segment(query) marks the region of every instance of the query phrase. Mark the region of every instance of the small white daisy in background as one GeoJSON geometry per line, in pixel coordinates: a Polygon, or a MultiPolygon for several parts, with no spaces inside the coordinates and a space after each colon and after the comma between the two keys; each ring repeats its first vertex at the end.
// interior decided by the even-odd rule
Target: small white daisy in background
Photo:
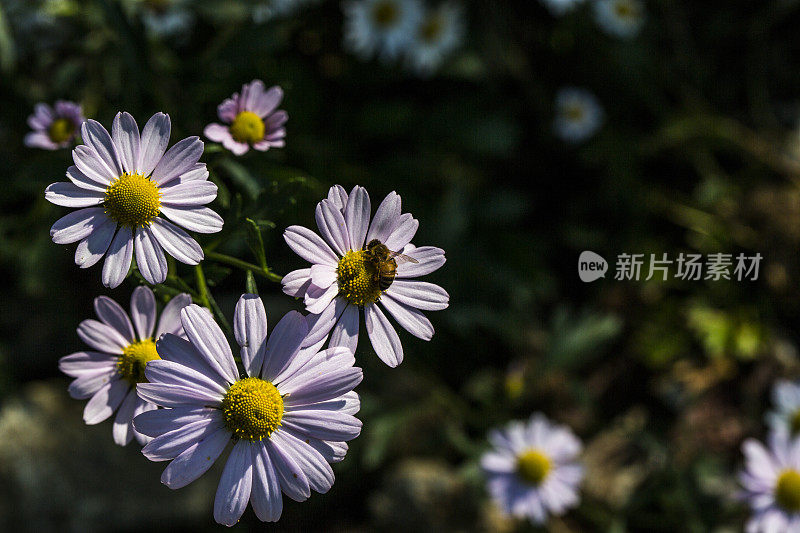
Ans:
{"type": "Polygon", "coordinates": [[[321,342],[331,332],[330,346],[344,346],[355,353],[358,342],[362,310],[368,336],[378,357],[392,368],[403,361],[403,349],[398,333],[385,314],[384,309],[408,332],[422,340],[431,340],[435,329],[422,311],[444,310],[449,304],[449,295],[441,286],[415,279],[439,269],[445,262],[444,250],[431,246],[417,247],[410,243],[420,224],[410,213],[401,214],[401,197],[395,192],[389,193],[371,218],[371,201],[364,187],[355,186],[349,196],[340,185],[330,188],[328,197],[316,205],[316,220],[321,236],[302,226],[291,226],[284,231],[284,238],[291,249],[301,257],[313,264],[309,267],[291,272],[282,279],[284,294],[303,298],[312,324],[306,342],[310,344],[321,342]]]}
{"type": "Polygon", "coordinates": [[[646,16],[644,4],[639,0],[595,0],[594,8],[596,22],[606,33],[620,38],[627,39],[635,37],[640,31],[644,24],[646,16]]]}
{"type": "Polygon", "coordinates": [[[421,75],[429,75],[438,68],[445,58],[461,44],[465,26],[462,6],[454,2],[445,2],[436,8],[426,10],[415,33],[407,54],[407,62],[412,69],[421,75]]]}
{"type": "Polygon", "coordinates": [[[344,45],[365,61],[376,54],[384,60],[394,59],[407,49],[413,39],[423,14],[423,6],[419,0],[347,0],[342,5],[345,17],[344,30],[344,45]]]}
{"type": "Polygon", "coordinates": [[[553,16],[561,16],[575,9],[578,5],[583,3],[585,0],[540,0],[543,5],[548,9],[553,16]]]}
{"type": "Polygon", "coordinates": [[[792,382],[786,380],[782,380],[775,383],[772,389],[772,401],[775,409],[766,414],[766,421],[772,431],[777,432],[782,432],[791,436],[797,436],[800,431],[800,383],[792,382]]]}
{"type": "Polygon", "coordinates": [[[755,439],[747,439],[741,447],[745,458],[745,469],[739,473],[739,480],[744,489],[740,497],[750,505],[752,514],[746,526],[747,533],[800,533],[800,439],[791,439],[787,433],[775,432],[769,435],[769,449],[755,439]]]}
{"type": "Polygon", "coordinates": [[[559,90],[556,96],[555,107],[554,131],[558,137],[567,142],[576,143],[585,140],[594,135],[602,124],[604,117],[604,112],[596,97],[588,90],[572,87],[566,87],[559,90]]]}
{"type": "Polygon", "coordinates": [[[251,14],[253,21],[257,24],[262,24],[274,18],[288,16],[296,13],[306,6],[319,3],[322,0],[270,0],[265,2],[260,2],[252,7],[251,14]]]}
{"type": "Polygon", "coordinates": [[[75,164],[67,169],[67,178],[71,181],[53,183],[45,190],[45,198],[53,204],[78,209],[57,220],[49,233],[56,244],[78,243],[74,260],[80,268],[88,268],[106,256],[102,272],[102,282],[106,287],[115,288],[127,277],[135,251],[137,267],[144,278],[151,284],[161,284],[166,278],[168,268],[165,251],[182,263],[195,265],[205,257],[201,246],[179,226],[200,233],[214,233],[222,230],[223,220],[219,215],[205,206],[217,197],[217,186],[208,180],[209,174],[205,164],[199,162],[204,146],[197,136],[183,139],[167,150],[171,129],[170,117],[162,113],[154,114],[144,127],[141,134],[134,118],[129,113],[118,113],[114,120],[111,134],[99,123],[90,119],[82,125],[82,144],[72,151],[75,164]],[[164,215],[175,223],[169,222],[158,215],[164,215]]]}
{"type": "Polygon", "coordinates": [[[187,0],[138,0],[142,21],[148,34],[155,38],[165,38],[182,37],[189,31],[194,23],[194,15],[188,6],[187,0]]]}
{"type": "Polygon", "coordinates": [[[25,146],[53,150],[68,147],[75,138],[85,120],[80,105],[73,102],[59,100],[51,107],[45,103],[39,103],[34,108],[34,113],[28,117],[28,124],[33,131],[25,136],[24,142],[25,146]]]}
{"type": "Polygon", "coordinates": [[[576,460],[582,448],[581,443],[568,427],[552,424],[541,413],[535,413],[527,422],[515,421],[508,424],[504,430],[495,429],[490,432],[488,437],[493,449],[482,456],[481,465],[487,477],[488,490],[495,501],[505,513],[517,517],[526,517],[536,524],[543,524],[549,515],[561,515],[579,503],[578,487],[583,478],[583,468],[576,460]]]}
{"type": "Polygon", "coordinates": [[[77,329],[79,337],[95,351],[81,351],[62,357],[59,362],[59,370],[76,379],[69,385],[69,394],[76,399],[91,398],[84,409],[85,424],[98,424],[117,412],[113,427],[113,438],[117,444],[125,446],[135,437],[140,444],[145,444],[151,439],[132,428],[132,419],[137,415],[157,408],[154,404],[138,398],[136,390],[138,384],[145,381],[144,370],[148,362],[159,359],[155,340],[165,333],[186,337],[180,321],[180,310],[192,302],[188,294],[178,294],[166,305],[156,326],[156,303],[153,293],[149,288],[141,286],[135,289],[131,298],[130,316],[114,301],[104,296],[94,299],[95,311],[100,321],[89,319],[82,322],[77,329]]]}

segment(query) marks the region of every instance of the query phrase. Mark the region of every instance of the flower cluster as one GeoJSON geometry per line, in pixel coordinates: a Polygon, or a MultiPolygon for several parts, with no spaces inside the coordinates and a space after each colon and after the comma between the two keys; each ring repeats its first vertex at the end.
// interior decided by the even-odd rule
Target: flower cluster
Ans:
{"type": "Polygon", "coordinates": [[[421,75],[429,75],[460,45],[464,30],[464,24],[461,6],[449,0],[433,8],[428,8],[418,0],[350,0],[343,3],[345,18],[344,45],[364,61],[376,55],[385,62],[393,61],[404,55],[406,65],[421,75]]]}

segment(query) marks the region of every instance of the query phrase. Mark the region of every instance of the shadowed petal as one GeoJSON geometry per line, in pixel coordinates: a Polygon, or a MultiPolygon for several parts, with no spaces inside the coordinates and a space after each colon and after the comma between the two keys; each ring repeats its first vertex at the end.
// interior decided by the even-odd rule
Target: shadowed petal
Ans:
{"type": "Polygon", "coordinates": [[[169,140],[171,128],[171,124],[169,116],[160,112],[153,115],[148,121],[142,131],[141,138],[141,145],[137,167],[143,175],[149,176],[166,151],[169,140]]]}
{"type": "Polygon", "coordinates": [[[139,160],[140,144],[140,136],[138,126],[134,118],[128,112],[122,112],[117,114],[113,122],[112,129],[112,136],[124,171],[131,173],[136,173],[139,160]]]}
{"type": "Polygon", "coordinates": [[[110,417],[123,401],[130,387],[125,380],[115,379],[100,388],[96,394],[86,404],[83,417],[86,425],[94,425],[110,417]]]}
{"type": "Polygon", "coordinates": [[[102,281],[105,286],[111,288],[115,288],[120,285],[127,275],[129,271],[134,248],[133,237],[130,227],[126,226],[121,226],[108,249],[102,272],[102,281]]]}
{"type": "Polygon", "coordinates": [[[253,467],[253,481],[251,495],[251,504],[256,515],[261,521],[274,522],[280,518],[282,511],[282,494],[279,479],[264,443],[260,442],[251,447],[251,451],[253,467]]]}
{"type": "Polygon", "coordinates": [[[135,236],[135,250],[138,268],[143,277],[151,284],[159,284],[165,281],[168,271],[168,267],[165,255],[161,247],[153,235],[149,227],[137,228],[135,236]]]}
{"type": "Polygon", "coordinates": [[[393,368],[400,364],[403,359],[403,349],[398,335],[395,329],[377,305],[373,304],[365,307],[365,318],[366,328],[372,344],[379,358],[389,366],[393,368]]]}
{"type": "Polygon", "coordinates": [[[171,462],[161,476],[161,481],[171,489],[176,489],[184,487],[198,478],[210,468],[222,452],[230,439],[230,432],[223,428],[210,435],[198,443],[193,445],[171,462]]]}
{"type": "Polygon", "coordinates": [[[357,186],[350,193],[344,215],[348,231],[350,244],[353,250],[358,250],[363,248],[370,221],[371,206],[369,197],[366,191],[363,187],[357,186]]]}
{"type": "Polygon", "coordinates": [[[133,343],[135,339],[133,328],[130,320],[124,310],[113,300],[105,296],[100,296],[94,299],[94,308],[95,312],[102,322],[112,328],[120,334],[128,344],[133,343]]]}
{"type": "Polygon", "coordinates": [[[152,337],[156,314],[156,304],[154,294],[150,288],[143,286],[139,286],[132,293],[130,304],[131,314],[139,339],[146,339],[152,337]]]}
{"type": "Polygon", "coordinates": [[[199,263],[204,257],[202,247],[191,237],[184,231],[177,226],[161,218],[155,218],[150,225],[150,230],[160,246],[173,257],[184,264],[194,265],[199,263]]]}
{"type": "Polygon", "coordinates": [[[267,317],[262,300],[254,294],[243,294],[237,302],[234,315],[234,335],[241,348],[240,355],[247,374],[252,377],[256,377],[260,375],[266,349],[267,327],[267,317]]]}
{"type": "Polygon", "coordinates": [[[250,447],[256,445],[244,440],[240,440],[235,444],[227,461],[218,485],[214,505],[214,517],[217,522],[230,527],[236,524],[244,512],[250,499],[253,468],[250,447]]]}

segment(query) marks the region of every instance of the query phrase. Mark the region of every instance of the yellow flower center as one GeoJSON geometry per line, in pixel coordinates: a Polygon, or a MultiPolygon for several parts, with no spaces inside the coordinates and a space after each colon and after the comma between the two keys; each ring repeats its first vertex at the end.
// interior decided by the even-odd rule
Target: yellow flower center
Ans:
{"type": "Polygon", "coordinates": [[[435,43],[440,37],[444,28],[444,22],[441,16],[435,15],[430,17],[425,21],[424,21],[420,30],[421,39],[428,43],[435,43]]]}
{"type": "Polygon", "coordinates": [[[70,139],[75,131],[75,124],[70,120],[66,118],[58,118],[48,127],[48,135],[51,141],[55,143],[61,143],[70,139]]]}
{"type": "Polygon", "coordinates": [[[262,119],[255,113],[248,111],[243,111],[236,116],[229,129],[232,136],[237,142],[253,144],[259,142],[264,138],[265,130],[265,125],[262,119]]]}
{"type": "Polygon", "coordinates": [[[614,8],[618,17],[625,19],[629,18],[633,18],[637,16],[637,11],[636,7],[633,3],[626,1],[617,1],[614,8]]]}
{"type": "Polygon", "coordinates": [[[794,470],[789,469],[782,472],[777,481],[775,489],[775,499],[779,506],[789,512],[800,512],[800,473],[794,470]]]}
{"type": "Polygon", "coordinates": [[[524,481],[532,485],[539,485],[545,480],[551,469],[551,460],[544,454],[537,450],[532,449],[524,452],[517,457],[517,473],[524,481]]]}
{"type": "Polygon", "coordinates": [[[581,121],[584,117],[584,110],[583,106],[576,104],[566,105],[565,114],[568,120],[572,122],[577,122],[581,121]]]}
{"type": "Polygon", "coordinates": [[[375,302],[380,298],[381,292],[375,264],[369,261],[365,250],[354,251],[350,250],[340,259],[337,269],[337,279],[340,293],[351,303],[360,306],[375,302]]]}
{"type": "Polygon", "coordinates": [[[270,382],[257,378],[250,377],[238,381],[232,385],[222,400],[221,408],[223,412],[226,427],[236,438],[254,441],[268,437],[280,426],[284,410],[283,400],[277,388],[270,382]]]}
{"type": "Polygon", "coordinates": [[[134,385],[146,381],[144,373],[146,365],[149,361],[161,359],[157,352],[155,342],[150,338],[130,344],[125,348],[117,363],[117,369],[123,379],[134,385]]]}
{"type": "Polygon", "coordinates": [[[161,193],[155,182],[140,174],[124,173],[107,187],[104,205],[106,214],[121,225],[130,226],[131,228],[147,226],[160,213],[160,201],[161,193]]]}
{"type": "Polygon", "coordinates": [[[392,26],[398,21],[400,12],[395,2],[390,0],[383,0],[374,5],[372,14],[375,24],[380,27],[385,28],[392,26]]]}

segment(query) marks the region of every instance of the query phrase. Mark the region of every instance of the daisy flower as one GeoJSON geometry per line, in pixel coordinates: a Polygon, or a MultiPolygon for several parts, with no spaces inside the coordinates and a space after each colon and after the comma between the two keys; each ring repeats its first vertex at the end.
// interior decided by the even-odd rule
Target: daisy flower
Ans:
{"type": "Polygon", "coordinates": [[[517,517],[527,517],[536,524],[543,524],[549,515],[563,515],[568,508],[576,506],[579,500],[578,487],[583,477],[583,467],[575,460],[581,450],[581,443],[568,428],[551,423],[543,415],[536,413],[527,422],[515,421],[509,424],[505,430],[492,430],[488,438],[494,449],[482,456],[481,465],[487,477],[487,486],[492,497],[507,514],[517,517]]]}
{"type": "Polygon", "coordinates": [[[639,33],[645,22],[645,11],[644,4],[639,0],[596,0],[594,5],[595,17],[597,24],[607,33],[613,36],[625,39],[633,38],[639,33]]]}
{"type": "Polygon", "coordinates": [[[368,59],[377,52],[383,60],[395,59],[410,43],[422,18],[423,8],[420,0],[350,0],[343,3],[343,9],[345,17],[344,38],[344,45],[364,60],[368,59]]]}
{"type": "Polygon", "coordinates": [[[200,233],[219,232],[223,224],[222,218],[204,205],[214,200],[217,193],[217,186],[208,180],[206,165],[198,162],[203,152],[203,144],[198,137],[189,137],[180,141],[167,151],[171,126],[168,114],[157,113],[147,122],[141,134],[133,117],[127,113],[118,113],[113,121],[112,135],[99,123],[90,119],[82,125],[82,136],[84,143],[73,150],[74,165],[67,170],[68,182],[58,182],[47,187],[45,197],[54,204],[79,209],[58,220],[52,227],[50,233],[54,243],[61,244],[79,242],[75,255],[75,263],[82,268],[88,268],[106,256],[102,272],[102,283],[111,289],[121,284],[127,274],[135,251],[138,270],[151,285],[161,283],[167,278],[167,264],[164,251],[183,263],[196,264],[204,258],[203,250],[197,242],[178,226],[200,233]],[[172,220],[174,224],[160,217],[161,213],[172,220]]]}
{"type": "Polygon", "coordinates": [[[316,342],[332,331],[330,346],[345,346],[354,352],[358,342],[361,309],[363,310],[367,333],[378,356],[389,366],[396,367],[403,360],[403,350],[398,334],[381,309],[388,311],[403,328],[413,335],[424,340],[431,340],[435,329],[420,310],[442,310],[448,306],[449,294],[439,286],[413,279],[437,270],[445,263],[444,250],[433,247],[416,247],[410,243],[420,223],[410,214],[401,214],[401,197],[393,191],[383,200],[370,224],[371,205],[367,190],[357,185],[349,195],[338,185],[331,188],[327,198],[317,204],[316,221],[323,238],[305,227],[291,225],[284,233],[284,238],[292,250],[311,263],[312,267],[293,271],[282,279],[284,293],[296,297],[303,297],[308,311],[315,315],[307,342],[316,342]],[[405,258],[380,258],[374,251],[382,246],[390,251],[400,251],[405,258]],[[385,277],[382,272],[396,272],[396,277],[385,277]]]}
{"type": "Polygon", "coordinates": [[[603,123],[604,113],[596,97],[587,90],[573,87],[566,87],[559,90],[556,96],[556,115],[554,121],[554,133],[563,140],[570,143],[577,143],[585,140],[593,136],[603,123]]]}
{"type": "Polygon", "coordinates": [[[562,16],[568,12],[571,11],[585,0],[541,0],[542,4],[548,9],[553,16],[562,16]]]}
{"type": "Polygon", "coordinates": [[[235,93],[217,107],[219,119],[226,124],[213,123],[206,126],[204,134],[207,138],[222,145],[236,155],[242,155],[248,151],[250,147],[260,151],[266,151],[272,147],[278,148],[284,146],[286,133],[284,126],[288,119],[288,114],[283,110],[276,110],[283,97],[283,90],[276,85],[267,90],[262,80],[255,80],[248,84],[243,85],[241,94],[235,93]]]}
{"type": "Polygon", "coordinates": [[[408,52],[407,60],[411,68],[421,75],[428,75],[437,69],[447,55],[460,45],[464,29],[463,13],[460,5],[452,2],[445,2],[435,9],[428,9],[418,26],[408,52]]]}
{"type": "Polygon", "coordinates": [[[24,144],[29,147],[51,150],[68,147],[75,138],[78,131],[85,119],[80,105],[69,101],[58,100],[52,108],[46,103],[39,103],[34,108],[34,113],[28,117],[28,124],[33,131],[27,134],[24,139],[24,144]]]}
{"type": "Polygon", "coordinates": [[[800,439],[791,439],[788,434],[777,432],[769,436],[769,449],[754,439],[747,439],[741,447],[745,458],[745,469],[739,473],[739,479],[744,490],[739,496],[749,503],[753,513],[745,528],[748,533],[800,532],[800,439]]]}
{"type": "Polygon", "coordinates": [[[246,294],[236,304],[234,328],[246,377],[241,377],[226,338],[211,316],[195,304],[182,309],[181,318],[188,342],[167,334],[156,344],[163,360],[149,363],[144,373],[150,383],[137,387],[141,398],[169,408],[142,414],[133,421],[137,430],[154,438],[141,452],[153,461],[172,461],[163,472],[161,481],[173,490],[188,485],[209,469],[229,442],[233,441],[233,448],[226,462],[215,497],[214,514],[216,522],[229,526],[237,523],[250,501],[257,517],[263,521],[278,521],[282,511],[282,491],[293,500],[303,501],[310,496],[310,490],[326,493],[334,483],[334,475],[329,463],[341,461],[348,448],[345,442],[359,436],[361,423],[355,416],[361,404],[353,389],[362,379],[362,370],[354,366],[354,354],[345,348],[331,348],[322,352],[300,348],[307,331],[306,319],[299,313],[291,312],[284,316],[267,339],[267,319],[262,301],[256,295],[246,294]]]}
{"type": "Polygon", "coordinates": [[[183,37],[191,28],[194,22],[194,16],[187,6],[186,0],[139,0],[138,4],[141,9],[141,18],[147,32],[151,37],[158,38],[183,37]]]}
{"type": "Polygon", "coordinates": [[[130,317],[116,302],[105,296],[97,297],[94,301],[94,309],[100,321],[90,319],[82,321],[77,330],[79,337],[95,351],[81,351],[62,357],[59,362],[59,369],[69,376],[76,378],[69,386],[69,394],[76,399],[91,398],[85,406],[83,418],[86,424],[92,425],[104,421],[116,412],[113,428],[113,441],[122,446],[127,445],[134,436],[141,445],[151,440],[133,428],[132,420],[137,414],[156,409],[156,405],[138,397],[136,393],[137,386],[144,381],[144,370],[148,362],[160,359],[154,339],[165,333],[185,336],[179,318],[180,309],[191,303],[189,294],[178,294],[166,305],[156,326],[156,303],[152,290],[141,285],[135,289],[131,298],[130,317]]]}
{"type": "Polygon", "coordinates": [[[785,380],[780,380],[772,387],[772,401],[776,409],[766,414],[766,421],[772,431],[779,432],[783,432],[791,436],[796,436],[800,431],[800,383],[792,382],[785,380]]]}

